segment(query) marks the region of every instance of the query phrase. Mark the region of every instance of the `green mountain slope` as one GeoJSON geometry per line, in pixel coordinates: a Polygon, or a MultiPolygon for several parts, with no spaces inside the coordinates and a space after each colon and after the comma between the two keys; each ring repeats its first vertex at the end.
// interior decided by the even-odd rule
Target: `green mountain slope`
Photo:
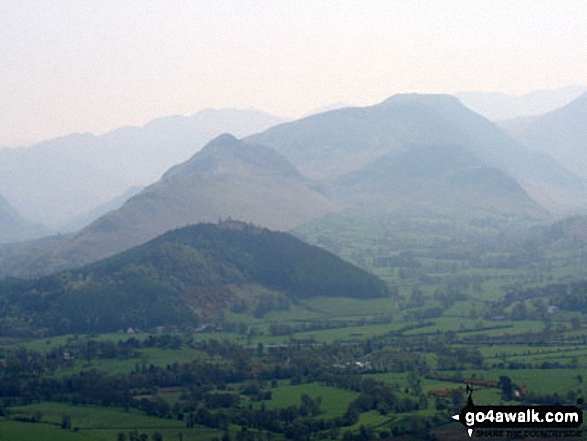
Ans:
{"type": "Polygon", "coordinates": [[[7,279],[0,284],[0,326],[4,334],[112,331],[130,326],[146,328],[161,325],[197,324],[198,319],[235,305],[249,302],[260,296],[270,303],[287,304],[288,299],[321,296],[368,298],[388,295],[386,285],[379,279],[324,250],[304,243],[289,234],[276,232],[233,221],[227,221],[220,224],[200,224],[171,231],[145,244],[109,258],[70,272],[64,272],[33,280],[7,279]]]}

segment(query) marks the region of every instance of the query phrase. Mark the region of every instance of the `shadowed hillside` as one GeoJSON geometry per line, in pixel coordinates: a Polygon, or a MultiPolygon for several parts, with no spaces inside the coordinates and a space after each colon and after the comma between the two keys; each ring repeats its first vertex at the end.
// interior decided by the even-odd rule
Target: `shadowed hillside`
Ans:
{"type": "Polygon", "coordinates": [[[49,333],[112,331],[131,326],[145,328],[161,325],[197,324],[198,318],[206,317],[231,306],[252,304],[267,311],[286,308],[290,299],[319,296],[369,298],[388,295],[386,285],[379,279],[324,250],[304,243],[289,234],[275,232],[234,221],[218,224],[200,224],[172,231],[145,244],[120,254],[73,271],[61,273],[34,280],[23,281],[9,279],[1,283],[2,302],[0,323],[5,335],[12,333],[49,333]]]}

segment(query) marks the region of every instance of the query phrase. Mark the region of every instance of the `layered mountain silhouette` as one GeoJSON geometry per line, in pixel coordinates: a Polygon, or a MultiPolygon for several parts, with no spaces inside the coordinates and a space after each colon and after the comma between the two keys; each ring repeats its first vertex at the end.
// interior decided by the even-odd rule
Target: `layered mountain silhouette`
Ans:
{"type": "Polygon", "coordinates": [[[484,165],[501,170],[518,180],[522,187],[541,203],[548,204],[550,195],[580,194],[582,199],[587,199],[585,181],[576,176],[546,153],[532,151],[514,139],[490,121],[466,108],[456,98],[445,95],[409,95],[396,95],[377,105],[369,107],[340,109],[272,127],[264,132],[248,137],[244,141],[260,143],[273,148],[281,153],[305,174],[316,180],[331,180],[346,173],[360,170],[368,164],[387,155],[409,150],[415,146],[460,146],[478,158],[484,165]]]}
{"type": "Polygon", "coordinates": [[[189,160],[168,170],[161,179],[131,198],[118,209],[104,215],[59,246],[55,252],[58,258],[71,263],[86,263],[111,255],[147,241],[171,229],[201,222],[212,222],[220,219],[233,218],[280,230],[288,230],[302,223],[339,209],[337,204],[328,200],[312,187],[312,182],[303,176],[279,154],[263,146],[247,144],[230,135],[222,135],[209,143],[189,160]]]}
{"type": "Polygon", "coordinates": [[[98,206],[91,210],[75,218],[60,228],[61,233],[72,233],[80,230],[102,216],[109,212],[120,208],[128,199],[142,191],[143,187],[133,186],[119,196],[98,206]]]}
{"type": "Polygon", "coordinates": [[[344,201],[349,205],[363,209],[407,213],[411,212],[422,214],[441,211],[445,212],[469,210],[481,210],[497,213],[527,214],[535,217],[546,216],[546,211],[526,194],[517,181],[498,168],[487,166],[462,146],[415,146],[406,150],[390,153],[376,159],[358,171],[350,172],[325,182],[324,187],[327,194],[332,197],[344,201]]]}
{"type": "Polygon", "coordinates": [[[548,89],[538,90],[520,95],[515,95],[498,92],[481,92],[477,91],[457,92],[455,95],[465,106],[493,121],[500,121],[508,119],[527,118],[543,114],[564,106],[572,101],[582,94],[587,92],[587,86],[579,84],[574,84],[568,86],[556,89],[548,89]]]}
{"type": "Polygon", "coordinates": [[[242,308],[254,308],[258,314],[286,308],[291,299],[325,296],[367,298],[388,296],[387,287],[383,281],[322,249],[304,243],[291,235],[251,226],[242,222],[226,221],[218,224],[201,224],[171,231],[141,246],[76,270],[27,281],[11,280],[0,282],[0,317],[8,316],[33,325],[26,332],[42,329],[48,334],[80,332],[114,331],[131,327],[150,328],[160,325],[196,324],[197,320],[237,304],[242,308]]]}
{"type": "Polygon", "coordinates": [[[40,237],[49,233],[49,230],[44,226],[32,223],[24,219],[12,205],[0,194],[0,243],[15,242],[40,237]]]}
{"type": "Polygon", "coordinates": [[[361,210],[410,213],[449,211],[456,215],[470,209],[512,215],[544,217],[547,212],[538,204],[549,199],[558,201],[566,194],[581,195],[584,182],[545,153],[532,151],[489,121],[466,108],[455,98],[449,95],[396,95],[378,105],[362,108],[344,108],[282,124],[240,140],[231,135],[219,136],[185,162],[169,169],[162,178],[125,202],[120,208],[105,214],[73,236],[44,241],[48,246],[31,244],[0,251],[0,274],[37,274],[40,267],[55,269],[77,266],[104,258],[145,242],[171,229],[191,224],[232,218],[279,230],[288,230],[334,211],[361,210]],[[17,262],[32,262],[28,268],[17,262]]]}
{"type": "Polygon", "coordinates": [[[99,206],[118,197],[134,186],[143,186],[153,183],[170,167],[188,159],[206,143],[222,133],[229,132],[242,136],[257,132],[283,121],[277,117],[252,109],[244,110],[225,109],[221,110],[204,110],[192,116],[171,116],[154,120],[142,127],[123,127],[99,136],[91,134],[75,134],[39,143],[29,147],[0,149],[0,188],[4,196],[11,200],[17,210],[28,218],[64,232],[69,228],[60,228],[82,217],[99,206]]]}
{"type": "Polygon", "coordinates": [[[519,140],[529,147],[551,155],[563,165],[578,175],[587,178],[587,92],[574,101],[559,109],[531,119],[521,120],[512,120],[503,122],[503,127],[519,140]]]}

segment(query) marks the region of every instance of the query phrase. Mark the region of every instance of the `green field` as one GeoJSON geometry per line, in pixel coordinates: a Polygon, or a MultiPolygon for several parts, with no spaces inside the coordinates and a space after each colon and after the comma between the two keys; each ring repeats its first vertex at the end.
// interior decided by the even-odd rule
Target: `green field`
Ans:
{"type": "Polygon", "coordinates": [[[312,398],[321,400],[320,410],[322,411],[321,416],[334,416],[343,414],[346,410],[351,401],[357,397],[358,393],[318,384],[305,384],[303,385],[283,385],[272,389],[272,398],[267,403],[267,408],[272,409],[277,409],[299,404],[302,394],[306,394],[312,398]]]}
{"type": "Polygon", "coordinates": [[[336,439],[364,434],[369,440],[394,433],[407,441],[421,439],[435,427],[452,427],[449,416],[464,406],[466,378],[476,379],[474,398],[476,404],[524,404],[553,401],[570,405],[586,395],[587,367],[587,311],[563,307],[555,283],[579,282],[587,277],[586,248],[581,242],[561,241],[545,245],[546,239],[520,238],[537,225],[530,221],[515,222],[507,217],[480,221],[474,213],[455,222],[447,218],[407,220],[377,218],[366,221],[359,215],[332,215],[297,229],[299,235],[382,277],[391,289],[389,297],[364,299],[324,297],[289,298],[287,308],[254,315],[250,307],[203,319],[204,329],[185,328],[159,333],[149,330],[134,334],[68,335],[34,339],[5,340],[0,347],[0,369],[9,381],[15,379],[30,388],[43,388],[35,381],[65,381],[50,393],[32,401],[26,393],[0,396],[0,439],[114,440],[135,430],[151,439],[156,432],[166,440],[220,440],[224,437],[243,440],[336,439]],[[74,388],[86,376],[110,381],[128,394],[104,396],[87,384],[83,386],[92,400],[74,388]],[[509,379],[522,394],[514,396],[498,381],[509,379]],[[66,416],[71,427],[60,428],[66,416]]]}
{"type": "Polygon", "coordinates": [[[39,423],[23,423],[12,421],[0,421],[0,432],[3,439],[23,440],[27,439],[50,440],[88,440],[107,441],[116,440],[119,433],[126,433],[136,431],[151,436],[155,433],[160,433],[164,439],[177,439],[179,434],[183,434],[183,440],[207,440],[219,436],[220,432],[203,427],[187,430],[182,422],[148,417],[135,411],[124,412],[124,410],[110,409],[94,406],[74,406],[58,403],[41,403],[39,404],[11,408],[11,418],[33,415],[40,412],[41,418],[39,423]],[[71,425],[70,429],[59,428],[65,416],[70,417],[71,425]]]}

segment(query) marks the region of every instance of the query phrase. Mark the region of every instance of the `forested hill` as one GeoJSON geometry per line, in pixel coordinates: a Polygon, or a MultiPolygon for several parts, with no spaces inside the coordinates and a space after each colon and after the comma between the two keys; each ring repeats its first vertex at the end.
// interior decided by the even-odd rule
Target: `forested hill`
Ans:
{"type": "Polygon", "coordinates": [[[200,224],[171,231],[147,243],[117,255],[70,272],[62,272],[39,279],[26,281],[7,279],[0,284],[0,300],[1,330],[4,335],[110,331],[131,327],[148,328],[161,325],[197,324],[198,320],[207,319],[225,308],[264,308],[265,313],[274,308],[286,308],[292,298],[320,296],[332,296],[366,298],[388,295],[383,281],[324,250],[304,243],[291,235],[272,231],[232,220],[216,224],[200,224]]]}

